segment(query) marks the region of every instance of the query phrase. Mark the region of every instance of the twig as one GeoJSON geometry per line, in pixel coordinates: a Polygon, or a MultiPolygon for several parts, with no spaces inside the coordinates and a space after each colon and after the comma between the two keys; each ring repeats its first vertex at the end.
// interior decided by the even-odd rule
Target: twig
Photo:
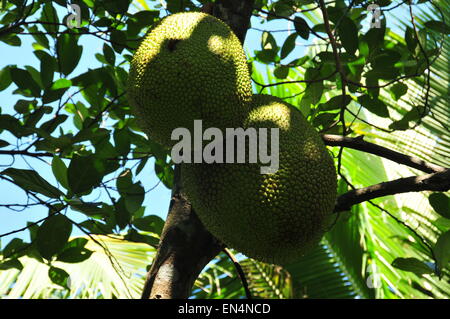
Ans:
{"type": "MultiPolygon", "coordinates": [[[[294,25],[296,21],[295,20],[288,17],[282,16],[280,16],[276,14],[275,13],[260,9],[256,9],[260,12],[274,17],[287,20],[294,23],[294,25]]],[[[325,38],[321,36],[310,27],[307,24],[309,31],[317,37],[324,41],[326,41],[326,39],[325,38]]]]}
{"type": "Polygon", "coordinates": [[[249,289],[249,286],[243,270],[238,261],[235,257],[233,253],[227,248],[224,248],[223,251],[230,259],[233,263],[237,271],[241,281],[244,288],[247,299],[253,299],[251,293],[249,289]]]}
{"type": "Polygon", "coordinates": [[[415,176],[397,179],[392,181],[380,183],[363,188],[352,190],[338,197],[334,211],[336,212],[349,210],[353,205],[374,199],[380,197],[410,192],[433,191],[437,191],[444,192],[450,190],[450,169],[446,169],[445,171],[419,176],[415,176]]]}
{"type": "MultiPolygon", "coordinates": [[[[325,29],[330,41],[336,65],[336,71],[340,74],[342,90],[342,105],[339,116],[339,120],[342,124],[342,135],[344,136],[347,134],[345,118],[346,106],[345,100],[346,92],[346,88],[347,82],[345,73],[340,60],[336,39],[332,31],[330,26],[329,19],[324,0],[319,0],[320,9],[321,9],[323,17],[325,29]]],[[[342,161],[342,157],[344,148],[340,146],[338,157],[338,161],[337,170],[339,174],[341,171],[342,161]]]]}
{"type": "Polygon", "coordinates": [[[365,141],[362,136],[354,138],[340,136],[340,135],[323,134],[322,138],[325,144],[331,146],[340,146],[354,149],[379,156],[386,158],[395,162],[401,164],[420,170],[427,173],[431,173],[442,172],[446,170],[446,168],[427,162],[416,157],[406,155],[376,144],[365,141]]]}

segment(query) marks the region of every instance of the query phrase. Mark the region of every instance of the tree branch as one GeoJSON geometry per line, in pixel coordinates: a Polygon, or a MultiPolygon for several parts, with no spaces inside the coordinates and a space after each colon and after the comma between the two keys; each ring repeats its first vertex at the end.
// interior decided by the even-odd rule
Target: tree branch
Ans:
{"type": "Polygon", "coordinates": [[[163,229],[157,254],[154,260],[151,268],[147,276],[142,296],[143,299],[176,299],[189,297],[193,284],[203,268],[213,258],[223,249],[223,245],[216,240],[202,225],[182,191],[180,173],[180,167],[176,165],[175,172],[175,181],[168,216],[163,229]]]}
{"type": "Polygon", "coordinates": [[[450,168],[443,171],[421,176],[414,176],[381,183],[366,187],[350,191],[338,197],[334,212],[349,210],[353,205],[381,197],[397,194],[410,192],[433,191],[437,191],[444,192],[450,190],[450,168]]]}
{"type": "Polygon", "coordinates": [[[253,11],[254,0],[217,0],[212,9],[212,13],[215,17],[220,19],[229,25],[241,42],[244,43],[245,37],[250,23],[250,19],[253,11]]]}
{"type": "Polygon", "coordinates": [[[331,146],[340,146],[354,149],[379,156],[386,158],[395,162],[401,164],[429,173],[441,172],[446,171],[446,168],[424,161],[416,157],[406,155],[389,149],[363,140],[363,135],[355,138],[345,137],[338,135],[323,134],[322,138],[325,144],[331,146]]]}
{"type": "Polygon", "coordinates": [[[223,251],[230,259],[232,261],[239,276],[245,292],[247,299],[253,299],[249,287],[245,274],[239,262],[233,254],[228,248],[224,248],[223,251]]]}

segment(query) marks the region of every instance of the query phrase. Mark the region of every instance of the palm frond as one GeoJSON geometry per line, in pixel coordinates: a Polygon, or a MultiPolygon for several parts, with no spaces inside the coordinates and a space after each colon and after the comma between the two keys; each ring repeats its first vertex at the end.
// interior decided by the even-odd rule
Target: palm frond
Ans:
{"type": "Polygon", "coordinates": [[[242,261],[241,264],[249,284],[249,288],[253,297],[271,299],[288,299],[293,298],[293,286],[290,273],[280,266],[263,263],[249,258],[242,261]]]}
{"type": "Polygon", "coordinates": [[[95,235],[95,241],[102,243],[102,248],[89,237],[85,237],[88,241],[85,247],[94,252],[90,258],[80,263],[71,264],[56,261],[51,264],[66,271],[70,276],[70,285],[68,289],[52,283],[48,275],[49,266],[32,258],[25,256],[19,259],[25,267],[20,271],[13,269],[0,272],[0,296],[11,298],[113,298],[140,298],[146,272],[146,266],[150,264],[155,252],[154,248],[145,244],[126,241],[122,239],[95,235]]]}

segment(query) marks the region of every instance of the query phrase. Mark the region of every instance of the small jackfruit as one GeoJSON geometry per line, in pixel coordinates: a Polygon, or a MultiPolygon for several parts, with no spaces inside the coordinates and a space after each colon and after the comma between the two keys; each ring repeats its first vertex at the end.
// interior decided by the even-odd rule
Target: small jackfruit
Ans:
{"type": "Polygon", "coordinates": [[[260,174],[261,163],[244,163],[182,164],[182,177],[185,190],[200,220],[211,233],[230,247],[260,261],[279,264],[289,262],[299,257],[320,240],[333,220],[332,214],[337,194],[337,180],[334,162],[316,130],[311,126],[299,111],[279,98],[266,95],[255,95],[251,103],[252,107],[245,122],[245,128],[279,128],[279,169],[273,174],[260,174]]]}
{"type": "Polygon", "coordinates": [[[204,126],[222,128],[239,126],[248,112],[248,103],[251,99],[251,81],[244,51],[239,40],[226,23],[208,14],[197,12],[183,12],[166,17],[146,35],[136,52],[131,63],[129,77],[128,98],[139,125],[153,140],[167,147],[173,146],[176,142],[171,140],[171,133],[176,128],[183,127],[192,130],[195,119],[202,119],[204,126]]]}

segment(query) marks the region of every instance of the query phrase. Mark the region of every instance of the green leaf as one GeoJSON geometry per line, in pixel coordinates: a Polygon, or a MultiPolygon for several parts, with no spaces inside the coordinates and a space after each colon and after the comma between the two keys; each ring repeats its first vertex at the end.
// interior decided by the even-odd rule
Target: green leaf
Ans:
{"type": "Polygon", "coordinates": [[[68,75],[75,69],[79,62],[82,54],[82,47],[77,44],[78,37],[68,34],[61,34],[57,40],[57,52],[59,61],[58,65],[60,66],[60,70],[64,75],[68,75]]]}
{"type": "Polygon", "coordinates": [[[66,91],[68,89],[63,89],[55,90],[47,89],[45,91],[42,99],[43,103],[50,103],[58,100],[61,99],[61,98],[66,91]]]}
{"type": "Polygon", "coordinates": [[[450,34],[450,26],[445,23],[441,21],[437,21],[433,20],[432,21],[428,21],[424,23],[425,27],[429,28],[435,31],[445,34],[450,34]]]}
{"type": "Polygon", "coordinates": [[[51,281],[56,284],[65,288],[68,289],[69,281],[70,277],[68,273],[64,270],[60,268],[54,267],[50,267],[48,273],[48,275],[51,281]]]}
{"type": "Polygon", "coordinates": [[[131,139],[128,129],[124,128],[126,129],[118,129],[114,130],[113,136],[115,145],[116,152],[121,155],[125,156],[129,153],[130,149],[130,145],[131,139]]]}
{"type": "Polygon", "coordinates": [[[21,253],[30,245],[28,244],[23,242],[23,240],[18,238],[14,238],[9,242],[3,250],[2,254],[4,259],[8,258],[17,257],[15,258],[20,257],[21,253]],[[16,256],[14,255],[19,254],[16,256]]]}
{"type": "Polygon", "coordinates": [[[52,5],[52,2],[49,1],[44,4],[40,20],[43,22],[48,22],[41,24],[48,33],[53,33],[58,32],[58,28],[60,21],[59,19],[56,11],[52,5]]]}
{"type": "Polygon", "coordinates": [[[107,64],[108,63],[102,54],[98,53],[96,53],[95,56],[98,61],[103,64],[107,64]]]}
{"type": "Polygon", "coordinates": [[[131,23],[132,21],[135,26],[136,30],[133,31],[139,33],[139,32],[142,28],[147,27],[152,24],[154,20],[158,18],[160,14],[160,10],[142,10],[132,15],[127,21],[128,27],[128,32],[131,27],[130,21],[131,23]]]}
{"type": "Polygon", "coordinates": [[[134,225],[139,229],[143,231],[145,231],[152,232],[157,234],[161,234],[165,221],[158,216],[154,215],[151,215],[139,218],[133,220],[133,225],[134,225]]]}
{"type": "Polygon", "coordinates": [[[37,43],[36,43],[39,47],[40,45],[41,50],[50,48],[48,39],[46,35],[42,32],[39,32],[39,30],[36,25],[32,25],[34,26],[28,26],[28,30],[31,32],[33,32],[32,36],[37,43]]]}
{"type": "Polygon", "coordinates": [[[25,190],[39,193],[51,198],[58,198],[64,194],[58,189],[51,185],[36,172],[32,170],[26,170],[11,168],[9,168],[1,172],[2,175],[8,176],[12,178],[16,184],[25,190]]]}
{"type": "Polygon", "coordinates": [[[0,148],[6,147],[10,145],[9,143],[3,140],[0,140],[0,148]]]}
{"type": "Polygon", "coordinates": [[[279,79],[284,79],[288,76],[290,68],[284,65],[280,65],[276,67],[274,71],[274,75],[279,79]]]}
{"type": "Polygon", "coordinates": [[[89,191],[100,183],[103,177],[103,172],[106,170],[102,162],[101,162],[92,155],[87,156],[83,156],[75,155],[72,159],[69,165],[67,173],[68,173],[68,184],[71,191],[75,194],[79,194],[84,193],[89,191]]]}
{"type": "Polygon", "coordinates": [[[29,91],[32,95],[33,96],[38,97],[40,96],[40,92],[41,90],[39,86],[28,71],[22,69],[16,68],[12,68],[10,71],[12,81],[17,85],[20,90],[25,90],[23,91],[29,90],[29,91]]]}
{"type": "Polygon", "coordinates": [[[287,64],[292,67],[298,66],[301,66],[307,62],[310,58],[309,56],[303,56],[303,57],[296,59],[287,64]]]}
{"type": "Polygon", "coordinates": [[[142,159],[141,159],[137,168],[136,169],[136,176],[140,173],[147,163],[147,162],[149,158],[150,157],[146,157],[142,159]]]}
{"type": "Polygon", "coordinates": [[[318,111],[328,111],[333,110],[340,109],[343,107],[348,105],[352,100],[352,98],[348,95],[346,95],[344,101],[342,101],[342,95],[338,95],[333,97],[325,103],[321,103],[318,107],[318,111]]]}
{"type": "Polygon", "coordinates": [[[281,49],[280,58],[283,59],[287,57],[294,49],[297,36],[298,36],[297,33],[291,33],[286,39],[281,49]]]}
{"type": "Polygon", "coordinates": [[[401,97],[402,96],[406,94],[408,89],[408,86],[400,82],[398,82],[390,88],[392,98],[398,101],[401,97]]]}
{"type": "Polygon", "coordinates": [[[132,173],[130,169],[127,169],[123,171],[117,179],[116,182],[116,188],[117,186],[119,192],[121,193],[125,193],[131,188],[133,184],[132,179],[132,173]]]}
{"type": "Polygon", "coordinates": [[[67,174],[67,168],[65,164],[59,157],[55,155],[52,160],[51,167],[52,165],[52,171],[57,180],[65,189],[69,189],[68,179],[67,174]]]}
{"type": "Polygon", "coordinates": [[[100,207],[95,203],[89,203],[73,200],[72,199],[69,203],[72,210],[78,211],[88,216],[94,217],[97,216],[104,216],[108,214],[100,207]]]}
{"type": "Polygon", "coordinates": [[[126,211],[132,214],[140,208],[144,200],[145,195],[145,191],[143,187],[138,183],[132,183],[132,174],[131,170],[127,170],[123,172],[117,180],[116,183],[118,190],[121,195],[124,202],[124,206],[126,211]]]}
{"type": "Polygon", "coordinates": [[[113,29],[110,34],[110,39],[112,47],[116,52],[120,54],[122,52],[126,45],[126,35],[124,31],[113,29]]]}
{"type": "Polygon", "coordinates": [[[351,19],[347,17],[343,17],[338,27],[338,33],[342,44],[345,49],[349,53],[353,55],[357,50],[359,45],[358,36],[358,30],[355,24],[351,19]]]}
{"type": "Polygon", "coordinates": [[[18,269],[20,272],[23,268],[23,266],[21,262],[17,259],[12,259],[8,260],[0,262],[0,270],[18,269]]]}
{"type": "Polygon", "coordinates": [[[103,54],[106,60],[109,64],[114,65],[115,63],[115,54],[113,49],[105,43],[104,42],[103,49],[103,54]]]}
{"type": "Polygon", "coordinates": [[[63,89],[71,87],[72,83],[73,82],[67,79],[62,78],[57,80],[56,80],[51,87],[52,90],[56,90],[63,89]]]}
{"type": "Polygon", "coordinates": [[[55,260],[67,263],[77,263],[82,262],[88,259],[92,255],[93,251],[90,250],[82,247],[70,247],[66,249],[65,249],[60,253],[57,255],[57,259],[55,260]]]}
{"type": "Polygon", "coordinates": [[[275,50],[269,49],[267,50],[255,51],[255,55],[258,60],[263,63],[268,63],[275,62],[277,59],[277,51],[275,50]]]}
{"type": "Polygon", "coordinates": [[[397,258],[392,262],[392,266],[402,270],[412,272],[419,276],[419,277],[423,275],[424,274],[429,274],[433,273],[433,271],[428,265],[421,261],[415,258],[397,258]]]}
{"type": "Polygon", "coordinates": [[[115,217],[117,224],[121,230],[122,229],[125,228],[130,222],[131,218],[131,214],[130,213],[127,209],[125,203],[125,198],[121,197],[117,203],[115,205],[115,217]]]}
{"type": "Polygon", "coordinates": [[[168,0],[166,1],[167,5],[167,9],[172,13],[183,12],[186,4],[185,1],[181,0],[168,0]]]}
{"type": "Polygon", "coordinates": [[[34,51],[35,55],[39,58],[40,62],[40,75],[41,81],[45,89],[51,86],[53,82],[54,72],[55,72],[57,63],[55,58],[47,53],[48,52],[40,51],[34,51]]]}
{"type": "Polygon", "coordinates": [[[66,244],[64,250],[70,248],[84,248],[89,241],[88,240],[88,239],[82,237],[78,237],[71,240],[66,244]]]}
{"type": "Polygon", "coordinates": [[[72,231],[72,224],[67,217],[61,214],[58,214],[48,217],[44,222],[39,228],[37,234],[36,240],[37,248],[43,258],[50,260],[53,256],[62,251],[66,244],[69,238],[72,231]]]}
{"type": "Polygon", "coordinates": [[[19,113],[24,114],[28,113],[36,107],[37,103],[37,101],[35,100],[27,100],[19,99],[14,106],[14,110],[19,113]]]}
{"type": "Polygon", "coordinates": [[[429,196],[429,202],[430,204],[437,213],[446,218],[450,218],[450,198],[446,195],[443,193],[434,193],[429,196]]]}
{"type": "Polygon", "coordinates": [[[101,1],[102,6],[110,13],[113,15],[121,14],[122,15],[126,13],[131,2],[131,0],[103,0],[105,1],[101,1]]]}
{"type": "Polygon", "coordinates": [[[442,234],[441,234],[436,243],[433,249],[434,254],[437,264],[438,271],[441,273],[447,266],[450,259],[450,231],[448,231],[442,234]]]}
{"type": "Polygon", "coordinates": [[[324,82],[320,81],[318,82],[314,82],[309,84],[306,89],[305,93],[301,101],[302,106],[308,106],[312,104],[314,105],[317,104],[320,100],[323,93],[324,87],[323,83],[324,82]]]}
{"type": "MultiPolygon", "coordinates": [[[[368,44],[370,53],[377,51],[375,50],[380,47],[383,44],[386,27],[382,25],[383,26],[380,28],[373,28],[369,29],[367,33],[363,36],[364,41],[368,44]]],[[[382,19],[382,24],[383,24],[384,19],[383,21],[382,19]]]]}
{"type": "Polygon", "coordinates": [[[368,57],[369,55],[369,47],[366,41],[362,40],[361,40],[358,45],[359,54],[365,57],[368,57]]]}
{"type": "Polygon", "coordinates": [[[413,53],[414,53],[418,43],[417,39],[412,28],[408,27],[406,27],[405,34],[404,38],[407,45],[408,50],[413,53]]]}
{"type": "Polygon", "coordinates": [[[134,229],[130,229],[126,236],[125,235],[125,240],[131,241],[134,242],[142,242],[154,247],[157,247],[159,243],[159,238],[152,236],[140,234],[134,229]]]}
{"type": "Polygon", "coordinates": [[[273,11],[274,11],[276,16],[281,17],[290,17],[294,12],[293,6],[287,3],[281,2],[275,2],[273,6],[273,11]]]}
{"type": "Polygon", "coordinates": [[[27,222],[27,225],[30,237],[30,239],[33,243],[35,241],[39,227],[37,224],[34,224],[30,222],[27,222]]]}
{"type": "Polygon", "coordinates": [[[40,127],[40,128],[49,134],[51,133],[61,124],[68,118],[68,116],[63,114],[61,114],[57,116],[52,118],[46,122],[43,123],[40,127]]]}
{"type": "Polygon", "coordinates": [[[32,134],[34,131],[29,128],[24,127],[16,118],[10,115],[6,114],[0,114],[0,130],[7,130],[16,137],[18,138],[32,134]]]}
{"type": "Polygon", "coordinates": [[[172,167],[167,163],[161,159],[157,159],[155,162],[155,172],[158,177],[163,183],[167,188],[171,189],[173,185],[174,172],[172,167]]]}
{"type": "Polygon", "coordinates": [[[371,112],[381,117],[388,117],[390,116],[389,111],[385,103],[384,103],[380,100],[376,98],[371,98],[371,97],[367,95],[363,95],[363,96],[358,97],[358,102],[364,107],[371,112]]]}
{"type": "Polygon", "coordinates": [[[330,124],[334,122],[336,117],[338,117],[339,113],[321,113],[317,115],[313,121],[313,126],[316,127],[323,126],[321,127],[326,128],[330,126],[330,124]]]}
{"type": "Polygon", "coordinates": [[[8,34],[1,37],[0,36],[0,41],[1,41],[11,46],[21,46],[22,42],[20,38],[15,34],[8,34]]]}
{"type": "Polygon", "coordinates": [[[392,68],[392,67],[396,65],[394,64],[399,61],[401,57],[401,54],[396,51],[392,50],[383,50],[378,53],[373,57],[372,66],[374,68],[378,69],[382,69],[387,67],[392,68]]]}
{"type": "Polygon", "coordinates": [[[307,23],[303,18],[299,17],[295,17],[294,22],[294,26],[297,33],[301,37],[306,40],[308,40],[310,31],[309,27],[307,23]]]}
{"type": "Polygon", "coordinates": [[[275,50],[277,47],[276,41],[272,34],[270,32],[264,31],[261,37],[261,48],[264,50],[275,50]]]}
{"type": "Polygon", "coordinates": [[[99,27],[110,27],[113,22],[111,18],[105,17],[101,17],[101,18],[94,22],[93,25],[99,27]]]}
{"type": "Polygon", "coordinates": [[[52,111],[52,108],[47,106],[41,106],[41,107],[34,109],[32,113],[25,119],[24,126],[29,127],[33,129],[37,126],[37,123],[41,120],[45,113],[46,114],[47,114],[52,111]]]}
{"type": "Polygon", "coordinates": [[[131,213],[133,213],[139,209],[142,205],[145,196],[145,192],[144,188],[139,184],[141,183],[137,183],[132,185],[132,187],[128,189],[126,194],[125,197],[125,206],[127,210],[131,213]]]}
{"type": "Polygon", "coordinates": [[[0,91],[1,91],[7,88],[12,82],[10,72],[10,68],[8,67],[4,67],[4,68],[0,70],[0,91]]]}

